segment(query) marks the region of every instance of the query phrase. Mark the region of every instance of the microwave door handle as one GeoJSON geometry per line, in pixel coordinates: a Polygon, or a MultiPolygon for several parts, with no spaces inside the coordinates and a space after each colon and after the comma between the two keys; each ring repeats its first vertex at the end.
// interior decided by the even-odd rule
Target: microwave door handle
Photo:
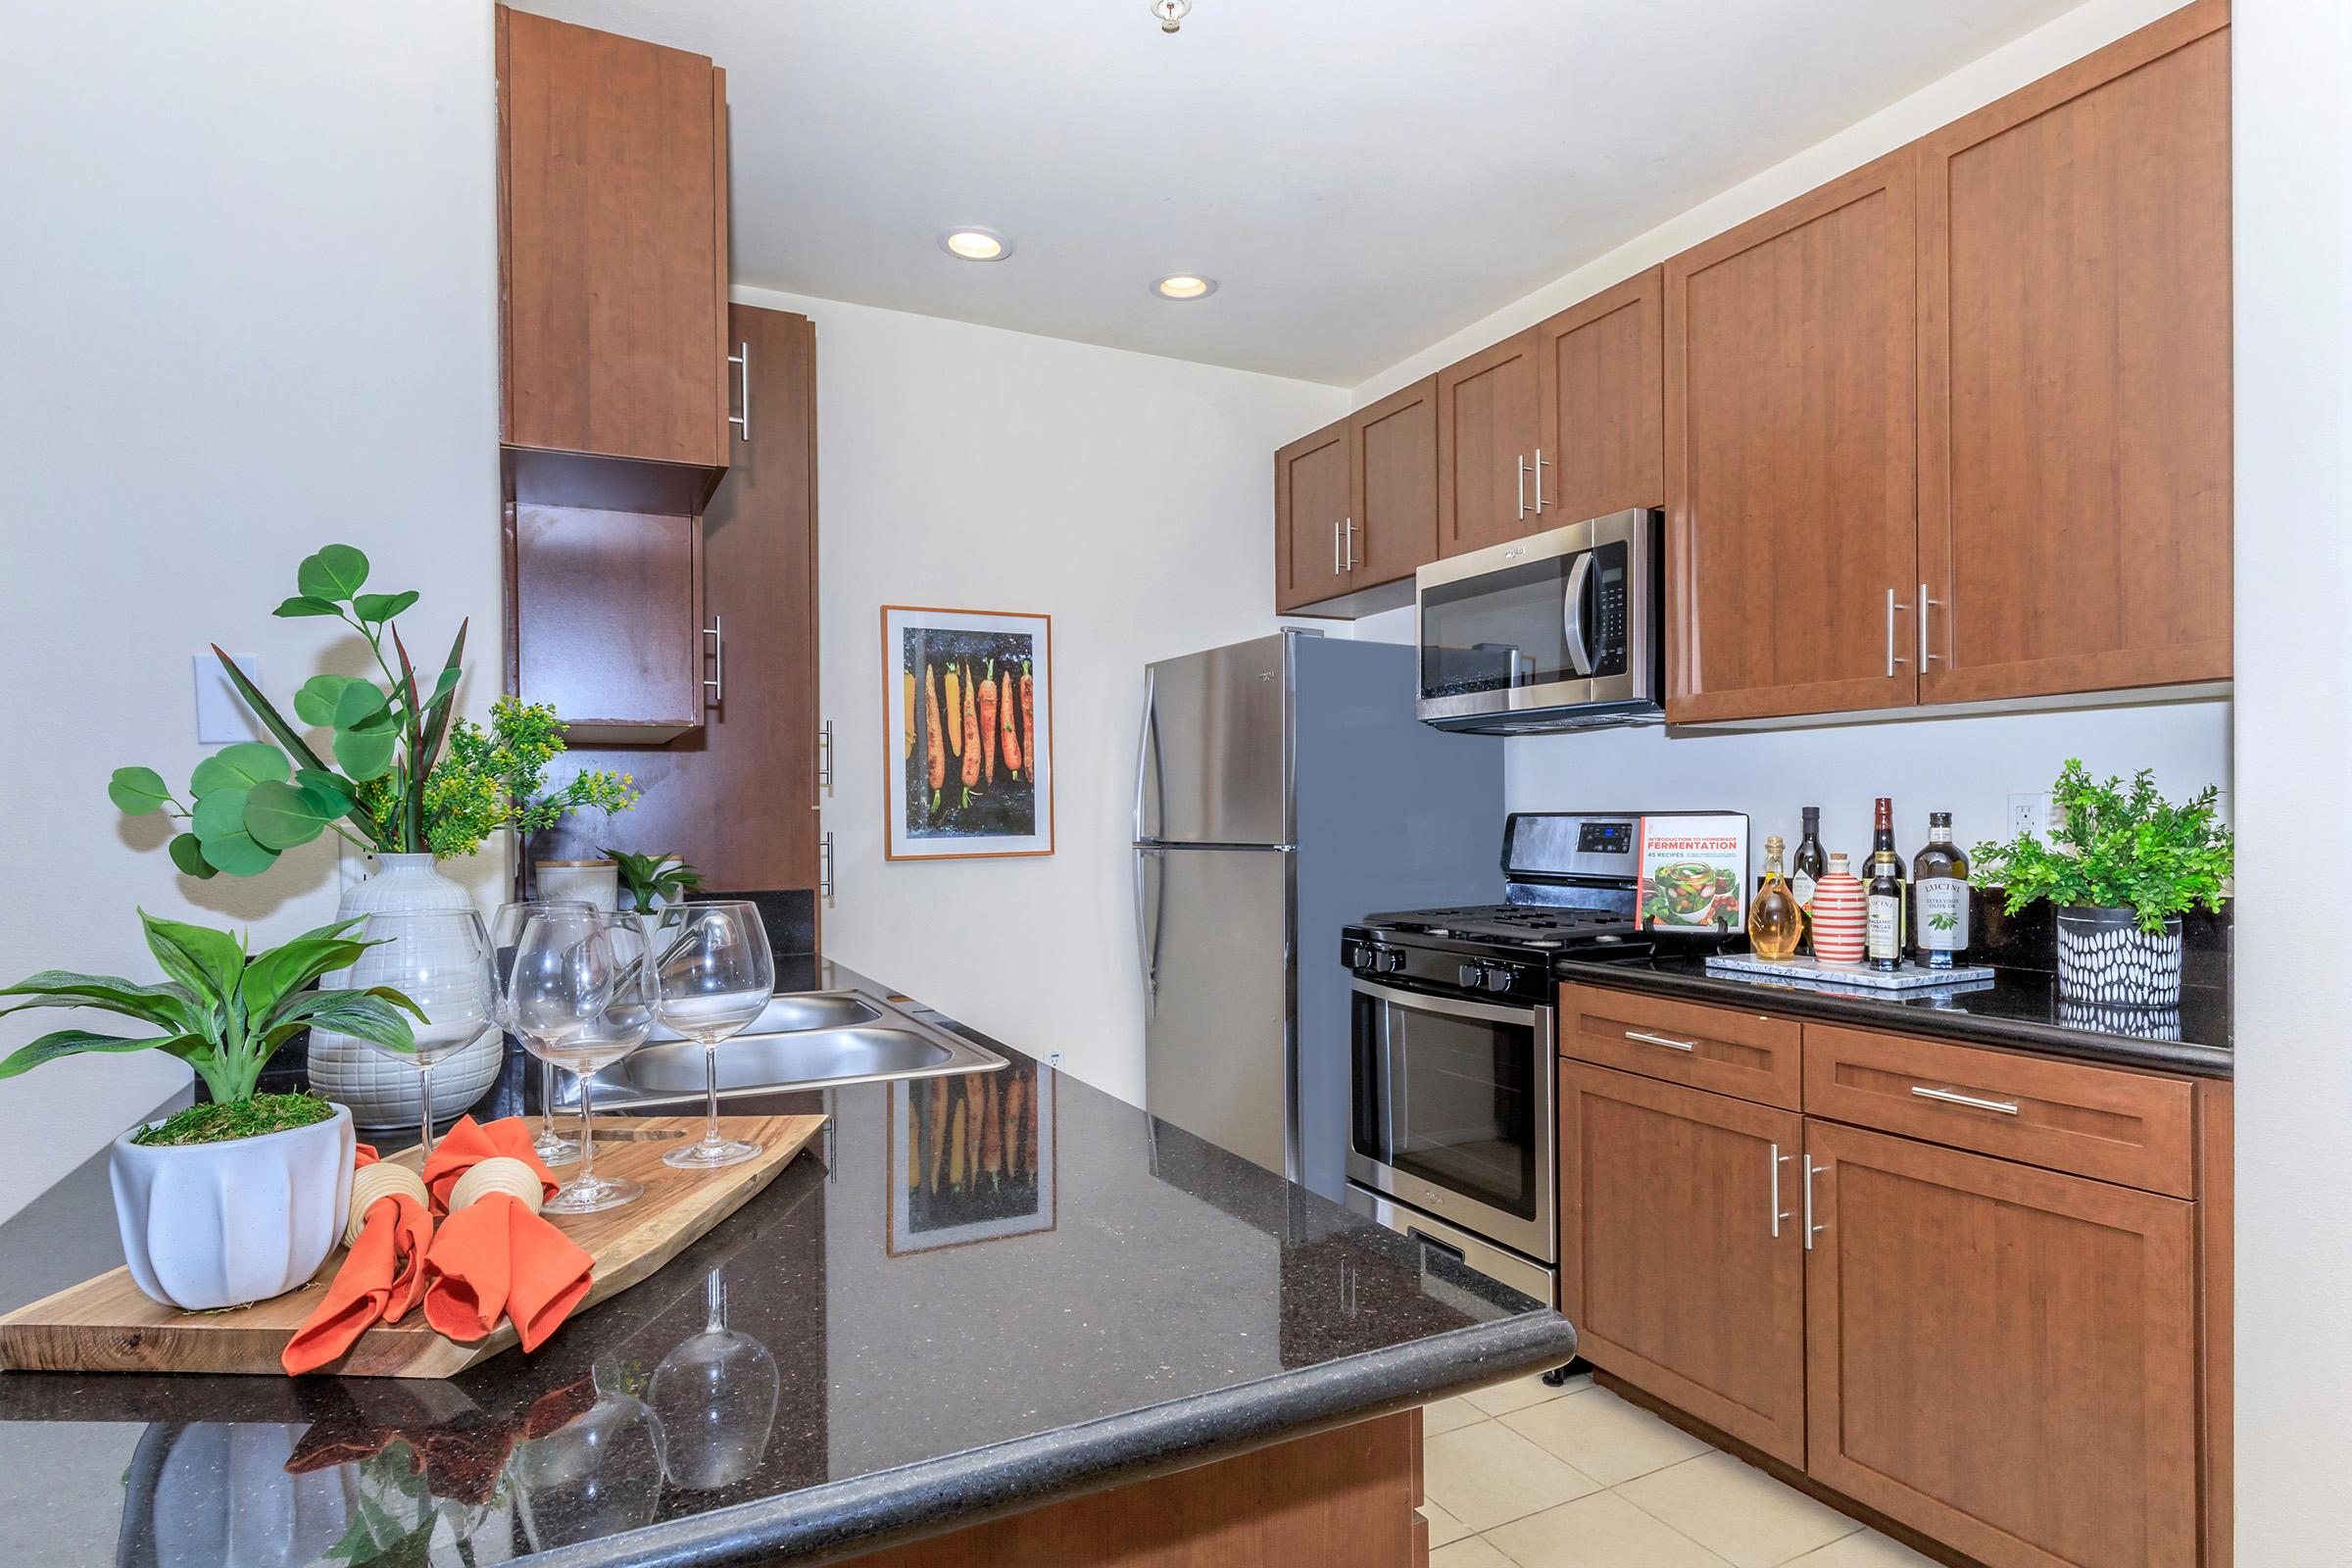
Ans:
{"type": "Polygon", "coordinates": [[[1592,552],[1587,551],[1577,555],[1565,591],[1563,629],[1569,658],[1577,676],[1589,678],[1594,672],[1584,616],[1585,590],[1592,568],[1592,552]]]}

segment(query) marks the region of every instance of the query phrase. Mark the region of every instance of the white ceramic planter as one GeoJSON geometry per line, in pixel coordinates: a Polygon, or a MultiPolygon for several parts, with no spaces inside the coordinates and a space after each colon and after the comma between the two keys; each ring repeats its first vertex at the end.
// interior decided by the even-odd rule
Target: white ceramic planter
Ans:
{"type": "MultiPolygon", "coordinates": [[[[307,1070],[313,1091],[349,1107],[359,1128],[371,1131],[413,1129],[420,1122],[418,1072],[411,1062],[389,1056],[357,1038],[328,1031],[312,1031],[307,1070]]],[[[439,873],[431,855],[380,855],[375,873],[343,894],[337,909],[340,917],[394,911],[460,911],[473,908],[470,895],[459,884],[439,873]]],[[[474,1104],[495,1082],[503,1060],[503,1036],[490,1026],[476,1042],[433,1064],[434,1121],[447,1122],[474,1104]]],[[[319,985],[329,990],[345,983],[349,970],[323,976],[319,985]]],[[[416,998],[428,1007],[434,998],[416,998]]]]}
{"type": "Polygon", "coordinates": [[[340,1106],[330,1118],[303,1127],[219,1143],[152,1148],[131,1142],[138,1127],[120,1135],[110,1150],[110,1175],[126,1264],[134,1283],[151,1298],[185,1310],[204,1310],[269,1299],[307,1283],[339,1240],[349,1211],[356,1137],[349,1111],[340,1106]]]}
{"type": "Polygon", "coordinates": [[[345,1466],[289,1474],[286,1465],[308,1429],[308,1423],[220,1422],[188,1424],[158,1422],[145,1428],[125,1473],[116,1562],[120,1568],[309,1568],[316,1563],[345,1561],[336,1546],[349,1529],[355,1508],[345,1466]]]}

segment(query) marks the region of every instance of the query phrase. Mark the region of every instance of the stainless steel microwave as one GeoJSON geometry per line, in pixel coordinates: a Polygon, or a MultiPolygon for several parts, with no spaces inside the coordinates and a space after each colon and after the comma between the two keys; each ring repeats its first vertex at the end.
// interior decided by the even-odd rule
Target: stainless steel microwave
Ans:
{"type": "Polygon", "coordinates": [[[1486,733],[1556,730],[1663,719],[1663,516],[1660,511],[1637,508],[1444,560],[1418,568],[1415,587],[1419,655],[1418,717],[1439,727],[1486,733]]]}

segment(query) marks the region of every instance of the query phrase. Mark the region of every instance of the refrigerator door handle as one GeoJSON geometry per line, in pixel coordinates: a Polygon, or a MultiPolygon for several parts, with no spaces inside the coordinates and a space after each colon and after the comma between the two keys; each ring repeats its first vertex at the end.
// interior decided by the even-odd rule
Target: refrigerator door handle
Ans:
{"type": "Polygon", "coordinates": [[[1156,858],[1161,852],[1153,849],[1139,847],[1134,853],[1134,889],[1139,969],[1145,995],[1147,1020],[1153,1014],[1156,997],[1156,966],[1158,935],[1155,906],[1156,898],[1147,893],[1147,861],[1156,858]]]}
{"type": "Polygon", "coordinates": [[[1156,741],[1156,678],[1152,666],[1146,665],[1146,694],[1139,733],[1133,807],[1134,838],[1138,843],[1157,836],[1155,831],[1147,831],[1145,820],[1148,776],[1158,764],[1156,741]]]}

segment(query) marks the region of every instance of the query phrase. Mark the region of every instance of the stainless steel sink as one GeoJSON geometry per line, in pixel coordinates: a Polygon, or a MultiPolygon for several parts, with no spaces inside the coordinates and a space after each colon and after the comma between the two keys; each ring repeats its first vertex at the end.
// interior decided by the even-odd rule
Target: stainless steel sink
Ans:
{"type": "MultiPolygon", "coordinates": [[[[778,995],[748,1031],[722,1044],[715,1052],[721,1097],[809,1090],[859,1083],[995,1070],[1005,1065],[1004,1058],[878,998],[858,991],[778,995]]],[[[689,1102],[702,1099],[706,1080],[706,1054],[700,1045],[662,1030],[634,1054],[595,1075],[595,1103],[599,1109],[689,1102]]],[[[577,1106],[577,1082],[564,1074],[558,1090],[557,1107],[577,1106]]]]}

